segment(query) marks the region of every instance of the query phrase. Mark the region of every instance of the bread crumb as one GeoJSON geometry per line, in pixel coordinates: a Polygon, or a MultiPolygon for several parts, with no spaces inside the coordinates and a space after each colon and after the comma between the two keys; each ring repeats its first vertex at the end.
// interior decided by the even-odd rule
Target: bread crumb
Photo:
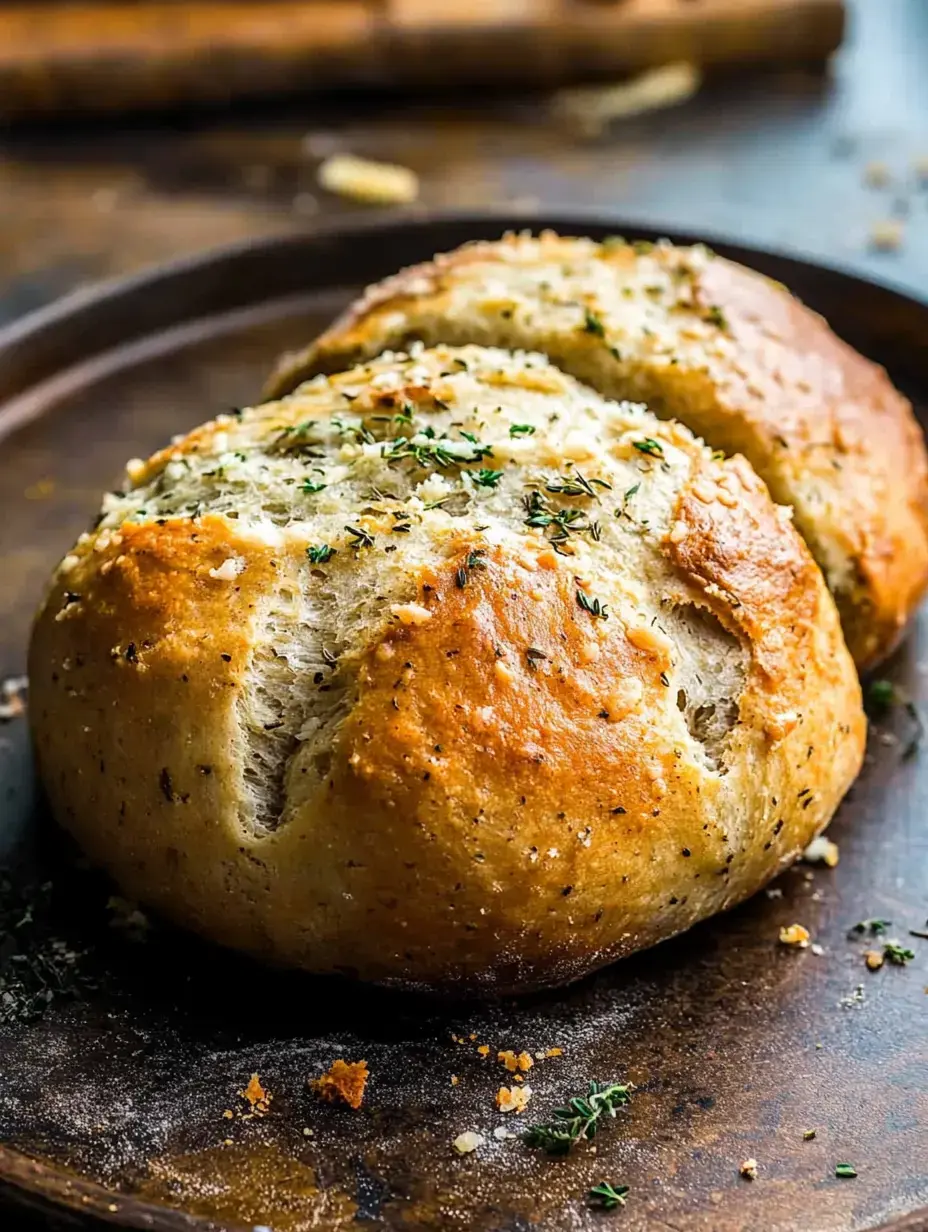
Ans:
{"type": "Polygon", "coordinates": [[[886,252],[898,250],[901,246],[905,235],[905,229],[902,222],[894,219],[886,219],[874,222],[870,229],[870,244],[873,249],[886,252]]]}
{"type": "Polygon", "coordinates": [[[775,886],[774,888],[770,888],[765,891],[767,898],[772,900],[783,898],[783,889],[775,886]]]}
{"type": "Polygon", "coordinates": [[[403,625],[421,625],[432,619],[432,612],[420,604],[414,603],[391,605],[391,611],[403,625]]]}
{"type": "Polygon", "coordinates": [[[497,1126],[493,1131],[493,1136],[498,1140],[503,1140],[516,1137],[506,1126],[497,1126]]]}
{"type": "Polygon", "coordinates": [[[867,968],[872,971],[878,970],[884,965],[885,959],[883,952],[875,950],[866,950],[863,955],[867,968]]]}
{"type": "Polygon", "coordinates": [[[512,1050],[498,1051],[497,1058],[505,1067],[510,1072],[515,1073],[516,1071],[527,1072],[534,1064],[532,1057],[528,1052],[524,1051],[517,1055],[512,1050]]]}
{"type": "Polygon", "coordinates": [[[452,1086],[457,1086],[460,1081],[459,1077],[456,1075],[452,1075],[450,1081],[452,1086]]]}
{"type": "Polygon", "coordinates": [[[532,1093],[531,1087],[527,1086],[520,1087],[515,1086],[511,1088],[500,1087],[495,1098],[498,1111],[505,1113],[514,1112],[518,1114],[522,1113],[530,1101],[532,1093]]]}
{"type": "Polygon", "coordinates": [[[466,1131],[457,1136],[453,1142],[454,1149],[461,1155],[473,1152],[485,1144],[486,1139],[481,1135],[474,1131],[466,1131]]]}
{"type": "Polygon", "coordinates": [[[335,153],[326,158],[318,168],[317,176],[319,184],[328,191],[346,198],[372,204],[406,204],[415,201],[419,194],[419,183],[417,175],[407,167],[360,158],[351,154],[335,153]]]}
{"type": "Polygon", "coordinates": [[[739,1171],[741,1176],[751,1180],[756,1179],[758,1174],[758,1164],[755,1158],[749,1158],[742,1161],[739,1171]]]}
{"type": "Polygon", "coordinates": [[[490,1049],[489,1045],[486,1044],[478,1046],[477,1050],[478,1054],[485,1057],[489,1054],[490,1049]]]}
{"type": "Polygon", "coordinates": [[[250,1111],[242,1115],[244,1119],[264,1116],[269,1110],[269,1105],[274,1097],[262,1085],[257,1073],[253,1073],[245,1089],[238,1092],[238,1095],[248,1103],[250,1111]]]}
{"type": "Polygon", "coordinates": [[[816,956],[823,956],[825,952],[824,947],[817,943],[812,943],[809,948],[811,953],[816,956]]]}
{"type": "Polygon", "coordinates": [[[809,863],[823,863],[830,868],[836,867],[839,861],[839,849],[837,844],[824,836],[820,835],[813,840],[803,852],[803,860],[809,863]]]}
{"type": "Polygon", "coordinates": [[[350,1063],[337,1058],[332,1064],[327,1072],[319,1078],[310,1080],[309,1085],[325,1101],[334,1102],[340,1099],[354,1109],[360,1108],[369,1074],[366,1060],[350,1063]]]}
{"type": "Polygon", "coordinates": [[[232,1119],[234,1116],[233,1110],[229,1109],[224,1110],[222,1115],[224,1119],[232,1119]]]}
{"type": "Polygon", "coordinates": [[[808,948],[811,933],[801,924],[795,923],[791,925],[781,927],[779,931],[779,940],[781,944],[792,946],[798,948],[808,948]]]}

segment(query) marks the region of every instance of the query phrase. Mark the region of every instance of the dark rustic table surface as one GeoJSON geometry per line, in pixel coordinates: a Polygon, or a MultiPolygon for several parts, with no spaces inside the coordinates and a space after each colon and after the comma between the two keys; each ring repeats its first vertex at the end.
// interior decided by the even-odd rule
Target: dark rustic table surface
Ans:
{"type": "Polygon", "coordinates": [[[623,121],[593,139],[570,130],[544,94],[488,97],[484,89],[466,97],[314,99],[226,116],[145,119],[121,126],[108,119],[98,128],[16,130],[0,135],[0,323],[81,285],[234,239],[310,226],[314,218],[358,208],[317,188],[316,170],[321,157],[337,148],[414,167],[422,181],[421,199],[412,209],[517,202],[526,208],[586,205],[683,230],[712,232],[769,246],[790,248],[921,291],[928,276],[928,192],[918,193],[918,164],[928,157],[928,4],[923,0],[850,0],[849,39],[827,71],[796,70],[712,83],[685,105],[623,121]],[[901,245],[889,253],[871,251],[872,226],[895,217],[904,225],[901,245]],[[880,187],[867,184],[867,168],[884,163],[889,181],[880,187]]]}

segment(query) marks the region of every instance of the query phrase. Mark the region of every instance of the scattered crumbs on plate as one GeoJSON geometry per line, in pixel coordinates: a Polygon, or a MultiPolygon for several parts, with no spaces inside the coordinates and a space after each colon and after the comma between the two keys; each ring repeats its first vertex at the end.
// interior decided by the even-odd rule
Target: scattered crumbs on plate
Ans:
{"type": "Polygon", "coordinates": [[[472,1130],[461,1132],[453,1141],[453,1147],[461,1155],[472,1153],[485,1144],[486,1140],[484,1136],[472,1130]]]}
{"type": "Polygon", "coordinates": [[[249,1105],[249,1112],[240,1115],[242,1119],[250,1119],[254,1117],[261,1117],[267,1114],[273,1095],[263,1087],[257,1073],[253,1073],[246,1087],[236,1093],[249,1105]]]}
{"type": "Polygon", "coordinates": [[[511,1050],[499,1051],[497,1055],[497,1060],[502,1063],[509,1072],[514,1073],[517,1071],[526,1072],[531,1069],[534,1063],[533,1059],[528,1052],[523,1051],[517,1055],[511,1050]]]}
{"type": "Polygon", "coordinates": [[[532,1096],[532,1088],[528,1085],[520,1087],[515,1085],[511,1088],[500,1087],[495,1098],[496,1105],[499,1111],[505,1113],[513,1112],[521,1114],[527,1106],[532,1096]]]}
{"type": "Polygon", "coordinates": [[[752,1157],[742,1161],[739,1169],[740,1175],[746,1179],[755,1180],[758,1174],[758,1165],[757,1160],[752,1157]]]}
{"type": "Polygon", "coordinates": [[[805,862],[814,864],[821,863],[830,868],[836,867],[839,861],[839,849],[837,844],[823,835],[818,835],[805,849],[802,857],[805,862]]]}
{"type": "Polygon", "coordinates": [[[808,948],[810,940],[810,933],[804,926],[798,923],[781,927],[779,931],[779,942],[784,945],[796,948],[808,948]]]}

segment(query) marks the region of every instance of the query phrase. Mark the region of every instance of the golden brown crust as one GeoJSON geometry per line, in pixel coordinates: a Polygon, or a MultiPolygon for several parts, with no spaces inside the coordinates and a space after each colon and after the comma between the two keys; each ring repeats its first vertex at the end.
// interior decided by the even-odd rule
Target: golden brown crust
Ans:
{"type": "Polygon", "coordinates": [[[549,233],[536,240],[526,236],[473,244],[406,271],[372,288],[305,352],[284,358],[268,387],[278,397],[316,371],[332,371],[412,340],[487,343],[544,351],[557,365],[611,397],[643,397],[658,413],[679,419],[715,448],[745,454],[778,501],[794,506],[797,522],[836,597],[848,642],[859,668],[869,668],[893,648],[928,585],[928,456],[909,403],[893,387],[884,372],[838,339],[824,321],[767,278],[703,251],[562,239],[549,233]],[[584,313],[590,310],[594,326],[584,328],[584,313]]]}
{"type": "MultiPolygon", "coordinates": [[[[352,549],[342,539],[328,568],[308,568],[306,533],[288,524],[277,533],[237,510],[104,525],[67,559],[37,620],[31,653],[32,719],[40,768],[54,812],[129,895],[215,940],[278,962],[406,986],[502,992],[556,985],[675,933],[745,898],[794,858],[828,821],[860,766],[865,731],[858,684],[822,577],[784,514],[742,459],[718,462],[683,430],[615,407],[599,407],[610,430],[597,473],[611,477],[592,506],[605,525],[567,556],[505,506],[503,484],[553,474],[501,456],[511,437],[502,411],[493,461],[514,471],[468,516],[422,510],[400,536],[378,529],[374,546],[352,549]],[[243,709],[252,714],[270,597],[299,593],[315,619],[343,569],[347,592],[387,593],[387,571],[405,554],[400,604],[386,598],[330,675],[302,666],[313,627],[297,613],[280,655],[293,657],[292,691],[313,699],[342,675],[339,717],[325,743],[313,743],[308,699],[287,754],[287,805],[274,828],[256,826],[244,776],[243,709]],[[743,671],[733,723],[714,762],[684,717],[684,642],[714,670],[723,633],[685,634],[674,613],[706,611],[733,636],[743,671]]],[[[536,459],[552,446],[542,427],[555,405],[559,430],[572,407],[568,381],[533,363],[522,375],[553,402],[515,401],[518,364],[490,355],[483,373],[470,351],[464,376],[443,379],[442,395],[470,408],[482,381],[492,414],[499,402],[537,420],[536,434],[510,447],[536,459]]],[[[263,408],[240,430],[273,437],[333,399],[363,401],[361,372],[275,408],[263,408]]],[[[217,471],[203,431],[177,446],[166,466],[198,456],[205,476],[217,471]]],[[[455,354],[444,350],[415,361],[426,374],[453,369],[455,354]]],[[[574,391],[582,418],[596,401],[591,391],[574,391]]],[[[383,365],[367,378],[382,392],[383,365]]],[[[384,513],[364,524],[397,523],[384,513]]]]}

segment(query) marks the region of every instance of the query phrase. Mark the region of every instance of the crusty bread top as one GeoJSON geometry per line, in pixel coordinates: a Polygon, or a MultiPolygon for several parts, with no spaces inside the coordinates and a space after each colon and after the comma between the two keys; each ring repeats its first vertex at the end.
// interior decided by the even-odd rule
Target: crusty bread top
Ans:
{"type": "Polygon", "coordinates": [[[312,372],[335,370],[409,341],[473,343],[536,349],[607,396],[640,398],[661,416],[678,418],[716,449],[745,454],[780,503],[792,505],[798,526],[835,594],[849,645],[860,668],[868,666],[890,650],[928,582],[928,467],[923,439],[907,401],[892,387],[885,373],[840,341],[822,320],[772,281],[700,248],[563,238],[549,234],[510,236],[498,243],[475,243],[376,285],[308,350],[285,359],[270,383],[272,393],[286,392],[312,372]]]}

